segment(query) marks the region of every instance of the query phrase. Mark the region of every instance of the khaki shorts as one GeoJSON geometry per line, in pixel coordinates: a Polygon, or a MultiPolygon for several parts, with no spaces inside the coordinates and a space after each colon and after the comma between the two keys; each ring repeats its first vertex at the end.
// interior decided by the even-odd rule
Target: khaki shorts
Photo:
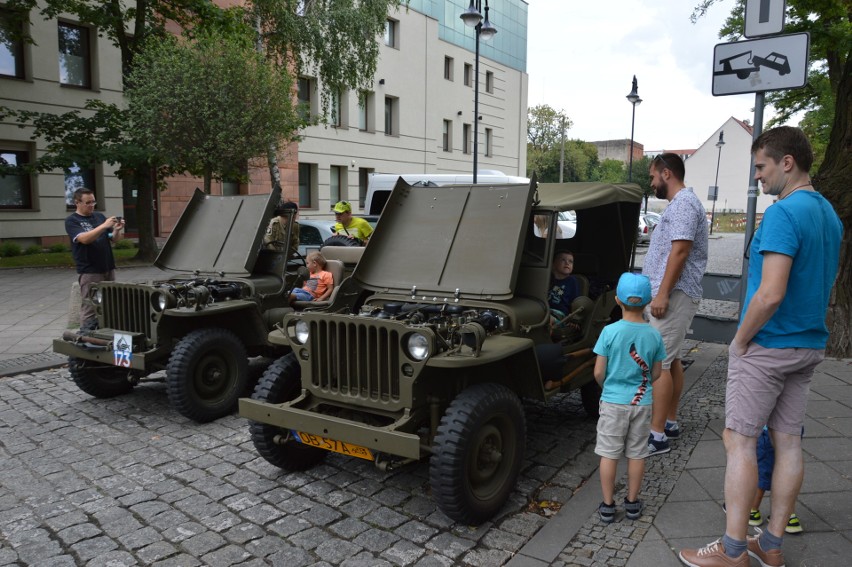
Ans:
{"type": "Polygon", "coordinates": [[[645,317],[653,327],[657,329],[662,336],[667,355],[662,364],[662,369],[670,369],[674,359],[680,359],[680,352],[692,321],[698,309],[700,302],[700,298],[692,298],[680,290],[674,290],[669,297],[668,309],[664,317],[659,319],[650,314],[650,306],[645,307],[645,317]]]}
{"type": "Polygon", "coordinates": [[[799,436],[802,431],[810,384],[814,369],[824,359],[824,350],[799,348],[779,349],[768,349],[751,342],[744,356],[729,355],[725,413],[726,417],[726,428],[749,437],[757,437],[765,424],[771,429],[789,435],[799,436]]]}
{"type": "Polygon", "coordinates": [[[615,404],[602,401],[600,405],[599,417],[597,425],[597,441],[595,450],[596,454],[603,457],[617,460],[623,455],[630,459],[643,459],[648,456],[648,440],[650,432],[651,405],[636,406],[625,404],[615,404]]]}

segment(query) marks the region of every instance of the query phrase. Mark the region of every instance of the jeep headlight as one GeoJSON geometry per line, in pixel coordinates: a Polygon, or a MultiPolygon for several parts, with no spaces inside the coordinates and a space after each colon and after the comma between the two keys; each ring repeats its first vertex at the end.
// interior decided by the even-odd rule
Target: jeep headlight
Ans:
{"type": "Polygon", "coordinates": [[[99,288],[95,288],[90,295],[92,302],[96,305],[101,305],[103,300],[103,291],[99,288]]]}
{"type": "Polygon", "coordinates": [[[428,358],[430,354],[430,341],[428,337],[420,333],[411,333],[408,337],[406,345],[408,356],[417,361],[422,361],[428,358]]]}
{"type": "Polygon", "coordinates": [[[172,294],[164,291],[158,291],[152,294],[151,299],[152,308],[157,312],[161,312],[167,309],[172,308],[176,305],[176,299],[172,294]]]}
{"type": "Polygon", "coordinates": [[[306,344],[309,338],[309,325],[306,321],[302,320],[298,320],[294,325],[294,335],[295,341],[299,344],[306,344]]]}

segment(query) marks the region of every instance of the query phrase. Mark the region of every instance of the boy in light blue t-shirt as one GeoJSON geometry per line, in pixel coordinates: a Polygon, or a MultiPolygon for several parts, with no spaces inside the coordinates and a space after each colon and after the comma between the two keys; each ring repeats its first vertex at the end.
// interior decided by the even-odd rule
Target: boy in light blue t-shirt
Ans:
{"type": "Polygon", "coordinates": [[[595,453],[601,456],[600,473],[603,500],[598,510],[602,522],[611,523],[615,516],[614,491],[618,459],[624,454],[628,459],[628,490],[624,505],[627,519],[639,519],[644,505],[638,497],[644,474],[644,460],[647,455],[652,403],[652,382],[658,378],[666,355],[664,343],[659,332],[643,319],[643,307],[651,301],[651,286],[648,276],[624,272],[619,280],[616,292],[616,299],[622,310],[622,319],[605,327],[594,348],[597,358],[594,370],[595,379],[601,384],[602,390],[595,453]]]}

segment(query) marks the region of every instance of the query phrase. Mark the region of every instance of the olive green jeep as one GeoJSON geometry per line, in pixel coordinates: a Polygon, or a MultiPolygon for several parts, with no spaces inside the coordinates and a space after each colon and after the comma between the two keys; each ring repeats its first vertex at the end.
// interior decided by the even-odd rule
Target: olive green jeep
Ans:
{"type": "Polygon", "coordinates": [[[331,451],[371,461],[384,470],[428,457],[431,492],[442,511],[458,522],[477,524],[496,514],[505,503],[516,482],[524,458],[526,429],[522,398],[545,401],[558,394],[580,388],[585,409],[596,416],[600,390],[593,378],[593,347],[604,325],[620,315],[614,296],[618,277],[629,269],[642,195],[637,185],[571,184],[475,185],[414,188],[400,181],[388,200],[375,233],[351,276],[342,283],[329,307],[321,312],[297,312],[286,315],[269,340],[290,347],[293,351],[270,365],[250,399],[240,399],[240,414],[250,420],[251,439],[262,458],[285,470],[303,470],[320,462],[331,451]],[[557,250],[571,250],[583,295],[575,300],[563,327],[554,326],[548,304],[552,260],[557,250]],[[576,212],[576,227],[559,226],[560,219],[573,218],[567,211],[576,212]]]}
{"type": "Polygon", "coordinates": [[[81,390],[100,399],[129,393],[142,378],[165,369],[168,398],[175,409],[188,418],[204,423],[234,411],[238,398],[250,390],[248,357],[263,355],[275,358],[289,351],[289,346],[268,342],[269,333],[288,311],[288,295],[296,277],[297,266],[281,252],[262,249],[262,237],[280,197],[279,190],[267,195],[239,196],[208,196],[197,189],[154,264],[173,275],[166,280],[147,283],[103,282],[92,286],[88,299],[97,309],[98,329],[67,332],[53,343],[53,351],[68,355],[71,377],[81,390]]]}

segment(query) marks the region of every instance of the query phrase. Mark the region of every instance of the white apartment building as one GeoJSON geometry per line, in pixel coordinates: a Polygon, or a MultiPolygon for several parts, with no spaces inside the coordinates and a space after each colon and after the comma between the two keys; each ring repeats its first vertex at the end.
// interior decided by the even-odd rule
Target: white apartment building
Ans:
{"type": "MultiPolygon", "coordinates": [[[[357,92],[341,93],[334,105],[333,124],[306,128],[298,145],[299,181],[298,197],[304,216],[328,215],[332,205],[339,200],[349,200],[357,212],[363,205],[370,173],[473,173],[473,145],[475,66],[475,29],[466,27],[459,16],[469,5],[469,0],[411,0],[409,8],[390,13],[373,86],[360,100],[357,92]]],[[[508,175],[525,176],[526,167],[526,143],[528,78],[526,71],[527,3],[521,0],[490,1],[489,20],[499,31],[489,42],[480,41],[480,70],[478,170],[499,170],[508,175]]],[[[315,78],[300,78],[300,98],[316,110],[319,103],[315,78]]]]}

